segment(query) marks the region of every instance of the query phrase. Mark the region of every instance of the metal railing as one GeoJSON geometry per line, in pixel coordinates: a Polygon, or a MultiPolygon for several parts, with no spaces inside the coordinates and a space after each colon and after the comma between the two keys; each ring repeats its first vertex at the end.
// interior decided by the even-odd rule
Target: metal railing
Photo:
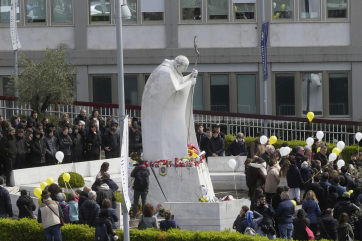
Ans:
{"type": "MultiPolygon", "coordinates": [[[[360,123],[351,121],[342,121],[322,119],[314,119],[312,123],[308,122],[307,118],[286,117],[258,115],[236,113],[216,112],[194,110],[194,118],[195,124],[202,123],[207,127],[212,127],[217,123],[221,124],[221,129],[227,134],[231,134],[235,135],[239,132],[243,133],[247,136],[256,136],[258,132],[265,131],[271,136],[274,135],[278,138],[286,141],[295,140],[305,140],[310,136],[315,136],[317,131],[323,131],[325,135],[323,140],[332,143],[342,140],[347,145],[355,143],[355,133],[361,130],[360,123]]],[[[47,114],[59,117],[66,112],[72,122],[78,116],[81,109],[85,109],[89,115],[93,109],[98,109],[101,115],[104,117],[112,116],[118,120],[118,105],[114,104],[85,102],[74,102],[73,105],[52,104],[47,110],[47,114]]],[[[9,119],[14,115],[30,115],[31,109],[28,105],[19,104],[14,98],[0,96],[0,113],[5,119],[9,119]]],[[[141,118],[141,107],[126,105],[126,114],[132,117],[141,118]]]]}

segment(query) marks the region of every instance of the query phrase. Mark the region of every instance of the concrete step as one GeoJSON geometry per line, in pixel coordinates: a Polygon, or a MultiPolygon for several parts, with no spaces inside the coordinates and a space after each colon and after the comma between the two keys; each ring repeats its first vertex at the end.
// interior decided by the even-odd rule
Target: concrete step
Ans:
{"type": "Polygon", "coordinates": [[[241,190],[248,190],[247,186],[246,185],[246,178],[244,173],[238,172],[219,172],[217,173],[210,173],[210,176],[214,189],[221,190],[230,190],[235,189],[235,183],[236,185],[236,189],[241,190]]]}

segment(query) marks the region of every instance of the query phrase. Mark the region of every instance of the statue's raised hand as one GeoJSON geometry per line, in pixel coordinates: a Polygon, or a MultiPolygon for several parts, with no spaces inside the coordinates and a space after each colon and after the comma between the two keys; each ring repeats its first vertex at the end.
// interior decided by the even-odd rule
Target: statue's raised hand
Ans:
{"type": "Polygon", "coordinates": [[[191,77],[193,78],[197,78],[198,72],[198,71],[199,70],[193,69],[191,73],[191,77]]]}

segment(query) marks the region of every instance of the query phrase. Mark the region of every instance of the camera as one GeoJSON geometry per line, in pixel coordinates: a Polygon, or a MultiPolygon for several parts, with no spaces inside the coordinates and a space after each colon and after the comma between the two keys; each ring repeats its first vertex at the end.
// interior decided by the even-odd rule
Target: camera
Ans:
{"type": "Polygon", "coordinates": [[[265,205],[265,201],[263,199],[261,202],[260,200],[260,205],[263,206],[265,205]]]}

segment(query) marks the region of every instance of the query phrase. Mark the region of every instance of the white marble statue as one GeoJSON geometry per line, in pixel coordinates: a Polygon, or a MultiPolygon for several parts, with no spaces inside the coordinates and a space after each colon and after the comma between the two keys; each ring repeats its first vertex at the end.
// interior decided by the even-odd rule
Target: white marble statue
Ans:
{"type": "Polygon", "coordinates": [[[173,160],[188,155],[187,148],[189,144],[197,145],[193,117],[193,92],[198,71],[194,69],[189,75],[185,76],[181,74],[187,70],[189,63],[188,59],[184,56],[178,56],[173,60],[164,60],[151,74],[146,84],[143,95],[142,100],[141,112],[143,155],[144,160],[152,161],[161,160],[173,160]]]}

